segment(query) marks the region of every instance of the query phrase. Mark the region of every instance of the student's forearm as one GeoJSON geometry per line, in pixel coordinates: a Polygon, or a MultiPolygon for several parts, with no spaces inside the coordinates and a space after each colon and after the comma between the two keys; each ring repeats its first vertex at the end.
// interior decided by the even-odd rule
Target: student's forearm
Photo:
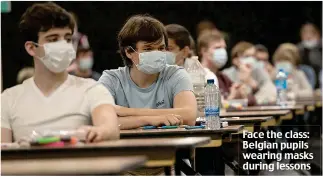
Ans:
{"type": "Polygon", "coordinates": [[[106,130],[106,137],[108,137],[110,139],[119,139],[120,136],[118,122],[116,113],[112,105],[101,105],[94,109],[94,110],[92,113],[92,117],[93,125],[104,129],[106,130]]]}
{"type": "Polygon", "coordinates": [[[195,109],[187,108],[181,108],[161,109],[155,109],[137,108],[123,108],[118,111],[117,111],[119,116],[157,116],[171,114],[180,115],[183,120],[183,124],[192,125],[196,124],[195,123],[197,114],[195,109]]]}
{"type": "Polygon", "coordinates": [[[13,142],[12,135],[12,130],[5,128],[1,128],[1,143],[9,143],[13,142]]]}
{"type": "Polygon", "coordinates": [[[125,117],[118,117],[120,128],[122,130],[133,129],[148,125],[149,125],[148,119],[153,119],[152,116],[129,116],[125,117]]]}

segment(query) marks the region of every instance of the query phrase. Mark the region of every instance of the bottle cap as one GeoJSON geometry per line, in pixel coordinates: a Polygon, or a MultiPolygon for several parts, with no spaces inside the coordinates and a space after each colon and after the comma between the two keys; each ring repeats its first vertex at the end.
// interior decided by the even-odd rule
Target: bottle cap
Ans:
{"type": "Polygon", "coordinates": [[[214,84],[214,79],[207,79],[207,84],[214,84]]]}

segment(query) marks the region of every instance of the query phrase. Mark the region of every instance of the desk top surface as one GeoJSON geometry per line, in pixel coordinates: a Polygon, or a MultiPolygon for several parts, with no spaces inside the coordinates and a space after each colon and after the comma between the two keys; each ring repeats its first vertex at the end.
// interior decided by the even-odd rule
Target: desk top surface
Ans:
{"type": "Polygon", "coordinates": [[[265,122],[269,120],[274,119],[272,116],[265,116],[263,117],[246,117],[230,118],[221,118],[221,121],[225,121],[229,123],[230,124],[236,124],[253,123],[258,123],[265,122]]]}
{"type": "Polygon", "coordinates": [[[227,112],[231,112],[254,111],[269,111],[286,110],[297,110],[304,109],[305,107],[305,105],[298,104],[296,105],[290,105],[285,107],[277,106],[252,106],[240,109],[227,109],[227,112]]]}
{"type": "Polygon", "coordinates": [[[68,146],[55,148],[33,147],[27,148],[1,148],[1,154],[6,153],[24,151],[46,151],[46,150],[50,151],[77,150],[113,150],[111,149],[118,150],[130,150],[150,148],[176,148],[195,147],[201,145],[206,144],[211,141],[209,137],[190,137],[188,138],[158,138],[136,139],[125,139],[113,141],[108,141],[96,143],[85,144],[72,146],[68,146]]]}
{"type": "Polygon", "coordinates": [[[144,130],[140,129],[128,130],[124,130],[120,131],[120,133],[121,137],[126,136],[133,136],[131,137],[140,136],[171,136],[169,135],[176,136],[187,136],[192,135],[192,136],[196,135],[205,134],[217,134],[219,135],[227,133],[234,133],[238,132],[243,129],[243,126],[241,125],[236,125],[234,126],[230,126],[216,130],[198,129],[186,130],[185,128],[171,129],[158,129],[144,130]]]}
{"type": "Polygon", "coordinates": [[[43,159],[19,160],[10,160],[2,161],[1,166],[1,174],[4,175],[92,175],[113,174],[117,174],[126,171],[132,170],[139,167],[143,166],[147,159],[146,157],[142,156],[129,156],[125,157],[115,156],[113,157],[98,157],[76,158],[65,158],[43,159]]]}
{"type": "Polygon", "coordinates": [[[245,117],[262,116],[283,116],[288,114],[292,112],[289,110],[274,110],[272,111],[246,111],[236,111],[232,112],[228,111],[221,111],[220,114],[221,117],[245,117]]]}

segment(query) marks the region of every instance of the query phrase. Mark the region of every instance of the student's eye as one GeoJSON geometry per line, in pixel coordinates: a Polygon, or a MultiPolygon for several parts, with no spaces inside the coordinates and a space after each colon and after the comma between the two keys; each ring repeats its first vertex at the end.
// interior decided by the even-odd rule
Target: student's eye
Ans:
{"type": "Polygon", "coordinates": [[[50,38],[46,40],[49,42],[54,42],[58,41],[58,38],[50,38]]]}
{"type": "Polygon", "coordinates": [[[142,50],[147,51],[152,51],[152,48],[145,48],[142,50]]]}
{"type": "Polygon", "coordinates": [[[72,42],[72,38],[66,38],[66,40],[68,43],[72,42]]]}
{"type": "Polygon", "coordinates": [[[162,51],[166,49],[165,47],[160,47],[159,50],[162,51]]]}

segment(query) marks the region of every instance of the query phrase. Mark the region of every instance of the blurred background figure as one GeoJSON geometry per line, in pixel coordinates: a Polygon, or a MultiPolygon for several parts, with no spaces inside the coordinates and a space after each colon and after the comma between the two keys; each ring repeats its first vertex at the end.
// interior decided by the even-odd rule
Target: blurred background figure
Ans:
{"type": "MultiPolygon", "coordinates": [[[[79,24],[79,20],[77,16],[74,12],[70,12],[70,13],[73,17],[75,21],[75,26],[72,38],[73,45],[75,50],[77,51],[79,49],[89,49],[90,47],[89,43],[88,38],[85,34],[80,33],[78,30],[79,24]]],[[[77,66],[75,59],[71,64],[69,68],[66,70],[69,72],[76,70],[77,66]]]]}
{"type": "Polygon", "coordinates": [[[231,52],[232,63],[231,67],[223,70],[223,73],[227,76],[234,82],[241,83],[245,84],[248,88],[248,94],[251,93],[255,96],[258,104],[266,104],[271,103],[276,101],[276,95],[277,97],[276,89],[268,73],[259,67],[259,64],[255,57],[256,50],[253,44],[245,41],[241,41],[234,46],[231,52]]]}
{"type": "MultiPolygon", "coordinates": [[[[301,28],[300,32],[300,36],[302,41],[298,44],[298,46],[302,60],[302,64],[310,66],[314,69],[316,76],[319,76],[319,73],[322,68],[322,43],[321,34],[319,30],[314,24],[310,23],[305,23],[301,28]]],[[[319,88],[319,82],[317,79],[315,82],[315,88],[319,88]]],[[[306,69],[307,68],[306,66],[304,70],[312,70],[310,69],[306,69]]],[[[300,66],[301,68],[305,67],[300,66]]]]}
{"type": "Polygon", "coordinates": [[[234,83],[226,76],[220,70],[226,64],[228,59],[225,40],[224,40],[222,35],[218,32],[214,32],[208,31],[210,32],[203,33],[198,39],[198,52],[200,60],[203,66],[208,68],[208,69],[215,74],[218,79],[219,86],[223,99],[222,101],[226,100],[239,99],[248,99],[248,104],[249,106],[257,104],[255,98],[252,94],[248,95],[246,89],[242,84],[234,83]]]}
{"type": "Polygon", "coordinates": [[[77,51],[76,57],[75,64],[76,67],[72,69],[69,73],[76,76],[86,78],[91,78],[97,81],[100,78],[101,74],[92,70],[93,64],[94,64],[93,53],[91,49],[87,49],[79,48],[77,51]]]}
{"type": "Polygon", "coordinates": [[[299,70],[297,67],[301,60],[299,52],[297,46],[291,43],[282,43],[276,50],[273,56],[273,60],[275,65],[276,70],[271,75],[274,80],[276,74],[278,70],[283,69],[284,71],[288,76],[288,91],[287,95],[289,100],[301,99],[302,98],[312,97],[313,95],[313,90],[310,84],[303,71],[299,70]]]}
{"type": "Polygon", "coordinates": [[[230,37],[228,33],[223,31],[219,30],[212,21],[208,20],[204,20],[200,21],[197,25],[196,31],[197,33],[197,38],[204,33],[207,32],[221,33],[221,34],[226,42],[227,46],[230,46],[230,40],[229,36],[230,37]]]}
{"type": "Polygon", "coordinates": [[[261,69],[262,68],[265,69],[268,73],[269,75],[274,69],[274,68],[272,64],[270,63],[269,56],[270,58],[268,50],[265,46],[261,44],[257,44],[256,46],[255,44],[256,54],[255,52],[255,57],[258,61],[261,69]]]}
{"type": "Polygon", "coordinates": [[[32,67],[26,67],[22,69],[18,72],[17,79],[17,84],[21,84],[27,79],[31,78],[34,74],[34,68],[32,67]]]}

